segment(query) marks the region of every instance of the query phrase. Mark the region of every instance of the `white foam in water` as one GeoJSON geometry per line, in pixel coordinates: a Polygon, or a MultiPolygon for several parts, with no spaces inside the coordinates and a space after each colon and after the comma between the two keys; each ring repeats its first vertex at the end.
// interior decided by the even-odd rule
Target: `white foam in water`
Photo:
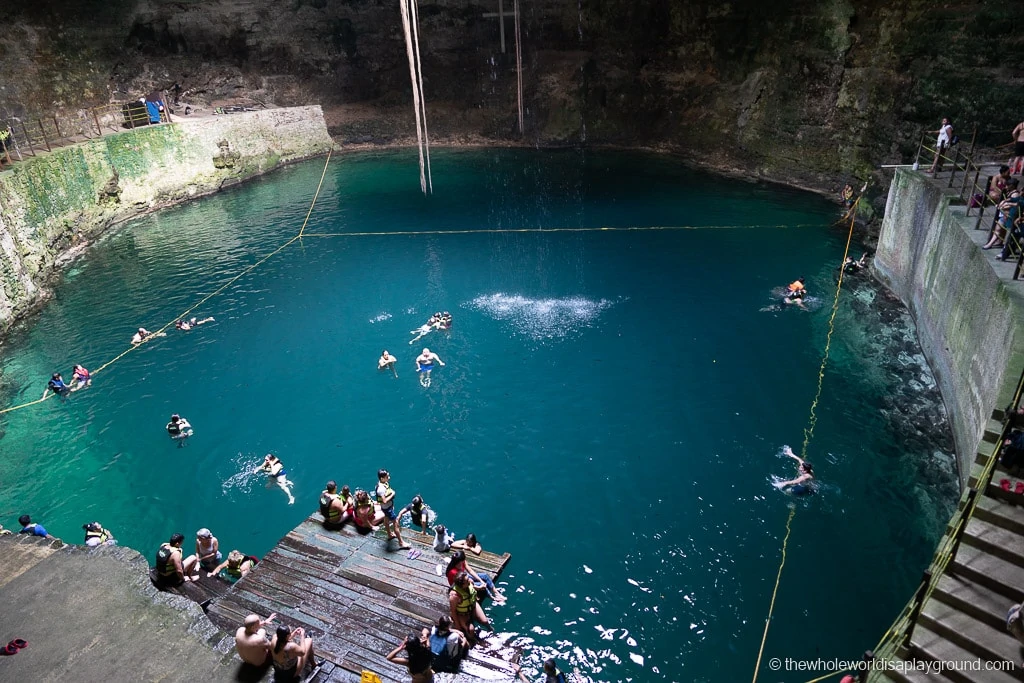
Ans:
{"type": "Polygon", "coordinates": [[[383,312],[370,319],[370,324],[381,322],[388,320],[392,318],[391,314],[387,312],[383,312]]]}
{"type": "Polygon", "coordinates": [[[516,332],[536,340],[562,338],[579,330],[592,326],[602,312],[616,303],[605,299],[593,300],[582,297],[575,297],[536,299],[502,293],[477,296],[465,305],[488,315],[494,319],[511,323],[516,332]]]}
{"type": "Polygon", "coordinates": [[[629,655],[630,659],[635,663],[643,667],[644,661],[644,657],[640,655],[630,652],[629,655]]]}
{"type": "Polygon", "coordinates": [[[593,572],[593,570],[588,566],[584,564],[583,567],[584,571],[588,574],[594,573],[593,572]]]}

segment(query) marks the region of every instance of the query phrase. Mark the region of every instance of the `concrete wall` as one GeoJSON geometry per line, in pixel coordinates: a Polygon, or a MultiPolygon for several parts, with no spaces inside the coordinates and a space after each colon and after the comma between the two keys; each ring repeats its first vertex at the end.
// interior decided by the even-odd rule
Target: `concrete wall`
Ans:
{"type": "Polygon", "coordinates": [[[950,200],[935,182],[914,171],[898,170],[890,190],[874,266],[884,282],[910,309],[917,323],[921,346],[937,378],[953,427],[962,481],[966,481],[981,435],[993,409],[1008,405],[1024,362],[1022,326],[1024,307],[1019,285],[999,278],[985,252],[972,239],[972,233],[960,223],[973,225],[973,219],[963,219],[963,209],[950,210],[950,200]]]}
{"type": "Polygon", "coordinates": [[[32,157],[0,175],[0,330],[7,328],[18,315],[42,299],[46,283],[64,259],[78,251],[111,224],[160,208],[211,192],[268,171],[283,164],[327,152],[333,146],[319,106],[267,110],[199,119],[176,118],[176,123],[126,131],[32,157]],[[119,177],[112,186],[115,169],[119,177]]]}

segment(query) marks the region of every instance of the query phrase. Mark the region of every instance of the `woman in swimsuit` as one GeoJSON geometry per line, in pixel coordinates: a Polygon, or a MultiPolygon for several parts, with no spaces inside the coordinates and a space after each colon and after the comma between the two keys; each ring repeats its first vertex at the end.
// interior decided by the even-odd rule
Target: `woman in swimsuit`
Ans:
{"type": "Polygon", "coordinates": [[[774,483],[777,489],[783,490],[789,487],[789,492],[795,495],[807,495],[815,492],[814,477],[812,465],[796,455],[788,445],[783,447],[784,454],[794,459],[798,462],[798,476],[793,479],[774,483]]]}
{"type": "Polygon", "coordinates": [[[219,540],[206,528],[201,528],[196,535],[196,555],[199,561],[199,566],[205,571],[210,572],[222,561],[222,554],[219,550],[219,540]]]}
{"type": "Polygon", "coordinates": [[[375,530],[377,526],[383,522],[385,518],[384,513],[371,501],[367,492],[361,490],[357,490],[355,496],[354,520],[356,527],[365,532],[375,530]]]}
{"type": "Polygon", "coordinates": [[[284,624],[277,628],[276,633],[271,642],[272,663],[275,670],[275,681],[292,681],[300,679],[300,675],[313,660],[312,643],[312,637],[305,637],[304,630],[300,627],[293,630],[284,624]]]}

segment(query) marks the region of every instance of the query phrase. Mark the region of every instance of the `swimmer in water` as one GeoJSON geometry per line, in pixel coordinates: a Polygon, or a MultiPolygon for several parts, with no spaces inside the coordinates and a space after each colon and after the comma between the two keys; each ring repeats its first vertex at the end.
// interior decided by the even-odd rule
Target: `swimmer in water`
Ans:
{"type": "Polygon", "coordinates": [[[80,365],[74,365],[72,378],[74,385],[71,389],[71,391],[76,391],[91,385],[91,375],[87,369],[80,365]]]}
{"type": "Polygon", "coordinates": [[[430,374],[433,369],[435,363],[443,367],[445,364],[437,355],[425,347],[420,355],[416,358],[417,372],[421,373],[420,382],[425,387],[430,385],[430,374]]]}
{"type": "Polygon", "coordinates": [[[389,353],[386,349],[382,351],[382,355],[378,361],[378,369],[381,370],[390,369],[394,374],[395,378],[398,378],[395,366],[397,359],[389,354],[389,353]]]}
{"type": "Polygon", "coordinates": [[[789,457],[795,459],[798,463],[797,477],[790,480],[776,482],[774,486],[781,490],[789,489],[789,493],[800,496],[814,493],[814,477],[812,465],[796,455],[788,445],[783,446],[783,453],[789,457]]]}
{"type": "Polygon", "coordinates": [[[200,320],[194,317],[186,321],[180,319],[175,322],[176,329],[183,331],[188,331],[195,327],[216,320],[212,317],[208,317],[200,320]]]}
{"type": "Polygon", "coordinates": [[[783,299],[783,303],[788,304],[796,304],[802,308],[806,308],[804,305],[803,300],[807,293],[805,285],[805,278],[801,277],[787,286],[783,299]]]}
{"type": "Polygon", "coordinates": [[[41,400],[46,398],[49,393],[53,393],[60,397],[64,397],[72,390],[64,381],[60,373],[54,373],[48,383],[42,395],[41,400]]]}
{"type": "Polygon", "coordinates": [[[414,330],[409,333],[417,335],[409,341],[410,345],[417,341],[428,334],[433,330],[438,328],[439,320],[437,314],[433,314],[428,320],[427,323],[414,330]]]}
{"type": "Polygon", "coordinates": [[[193,434],[193,430],[189,422],[184,418],[177,414],[173,414],[166,426],[166,430],[171,438],[178,441],[178,446],[181,447],[184,445],[184,441],[193,434]]]}
{"type": "Polygon", "coordinates": [[[141,326],[132,338],[131,343],[134,345],[138,345],[152,337],[166,336],[164,332],[152,333],[141,326]]]}
{"type": "Polygon", "coordinates": [[[858,260],[854,260],[851,256],[847,256],[843,265],[844,271],[848,273],[855,273],[863,270],[866,266],[866,259],[868,255],[866,251],[858,260]]]}
{"type": "Polygon", "coordinates": [[[289,499],[289,504],[294,504],[295,500],[291,492],[292,482],[286,479],[287,473],[280,459],[271,454],[267,454],[262,465],[255,469],[254,473],[266,472],[269,477],[269,481],[277,484],[287,495],[289,499]]]}

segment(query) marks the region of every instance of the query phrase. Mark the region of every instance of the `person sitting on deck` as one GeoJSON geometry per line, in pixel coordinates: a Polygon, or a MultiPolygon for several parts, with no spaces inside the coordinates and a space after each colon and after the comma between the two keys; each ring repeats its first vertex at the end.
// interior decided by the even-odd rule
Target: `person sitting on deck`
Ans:
{"type": "Polygon", "coordinates": [[[198,559],[193,555],[183,559],[182,543],[185,537],[179,533],[173,533],[168,542],[161,545],[156,555],[155,570],[155,585],[161,589],[176,587],[190,580],[194,580],[199,577],[192,574],[198,559]]]}
{"type": "Polygon", "coordinates": [[[795,495],[808,495],[815,492],[813,481],[814,477],[812,465],[796,455],[788,445],[784,445],[783,450],[784,454],[796,460],[798,464],[798,476],[790,480],[775,482],[775,487],[781,490],[785,489],[789,486],[789,492],[795,495]]]}
{"type": "Polygon", "coordinates": [[[483,550],[474,533],[469,533],[464,540],[459,540],[452,543],[450,548],[472,552],[479,557],[483,550]]]}
{"type": "Polygon", "coordinates": [[[433,663],[432,667],[436,672],[449,673],[458,673],[460,661],[464,658],[469,647],[469,642],[461,631],[451,628],[452,622],[450,616],[443,615],[438,618],[436,625],[431,628],[428,639],[430,650],[433,656],[433,663]]]}
{"type": "Polygon", "coordinates": [[[270,645],[273,666],[275,671],[275,680],[282,683],[299,680],[306,667],[313,664],[313,649],[312,637],[305,636],[303,628],[299,627],[293,630],[285,625],[279,625],[270,645]]]}
{"type": "Polygon", "coordinates": [[[85,547],[98,547],[102,545],[116,545],[116,541],[111,532],[103,528],[100,523],[93,521],[82,526],[85,532],[84,543],[85,547]]]}
{"type": "Polygon", "coordinates": [[[365,533],[376,530],[376,527],[385,519],[384,515],[370,499],[367,491],[357,490],[355,494],[354,521],[358,529],[365,533]]]}
{"type": "Polygon", "coordinates": [[[476,590],[486,590],[487,594],[498,604],[504,604],[505,598],[496,588],[490,575],[485,572],[476,572],[467,564],[465,553],[461,550],[455,550],[451,557],[445,573],[449,586],[453,586],[455,579],[459,573],[464,572],[468,574],[476,590]]]}
{"type": "Polygon", "coordinates": [[[53,373],[42,395],[42,399],[45,399],[50,392],[60,397],[66,396],[71,390],[71,389],[64,381],[60,373],[53,373]]]}
{"type": "Polygon", "coordinates": [[[264,627],[275,619],[277,613],[273,613],[264,620],[255,614],[248,615],[244,621],[244,626],[237,628],[235,636],[236,649],[242,661],[253,666],[262,668],[269,666],[271,662],[270,647],[271,638],[264,627]]]}
{"type": "Polygon", "coordinates": [[[252,557],[244,555],[239,550],[232,550],[228,555],[227,559],[212,569],[207,575],[209,577],[217,576],[233,584],[245,576],[254,566],[255,562],[252,557]]]}
{"type": "Polygon", "coordinates": [[[997,175],[991,177],[987,189],[987,195],[992,204],[997,204],[1004,199],[1008,184],[1011,178],[1010,169],[1008,165],[1001,166],[997,175]]]}
{"type": "Polygon", "coordinates": [[[410,503],[405,506],[398,512],[397,516],[398,522],[406,514],[410,514],[411,525],[420,528],[423,534],[426,534],[429,525],[429,521],[433,514],[429,506],[423,500],[421,496],[417,494],[410,503]]]}
{"type": "Polygon", "coordinates": [[[1014,190],[1008,194],[1007,198],[998,204],[990,238],[982,248],[986,250],[1004,245],[1007,234],[1012,229],[1020,214],[1021,198],[1019,191],[1014,190]]]}
{"type": "Polygon", "coordinates": [[[208,528],[200,528],[196,534],[196,555],[199,566],[203,571],[212,572],[222,560],[222,554],[219,550],[219,541],[208,528]]]}
{"type": "Polygon", "coordinates": [[[463,571],[456,575],[453,584],[449,590],[449,599],[450,615],[454,626],[464,633],[469,638],[478,639],[473,621],[478,622],[489,629],[493,630],[491,623],[484,613],[478,600],[477,591],[470,578],[469,574],[463,571]]]}
{"type": "Polygon", "coordinates": [[[1013,430],[1006,440],[1004,440],[999,459],[1000,464],[1009,470],[1021,467],[1024,463],[1024,431],[1017,430],[1013,430]]]}
{"type": "Polygon", "coordinates": [[[323,524],[326,529],[333,530],[340,529],[345,523],[354,519],[354,500],[347,485],[343,485],[340,496],[337,492],[337,483],[332,480],[327,482],[325,489],[322,493],[320,499],[319,509],[324,518],[323,524]]]}
{"type": "Polygon", "coordinates": [[[46,530],[41,524],[32,523],[30,515],[25,514],[20,516],[18,521],[22,527],[18,534],[23,534],[44,537],[49,536],[46,530]]]}
{"type": "Polygon", "coordinates": [[[71,391],[77,391],[91,385],[91,375],[88,370],[81,365],[77,364],[73,367],[72,381],[74,385],[71,389],[71,391]]]}
{"type": "Polygon", "coordinates": [[[412,683],[432,683],[434,676],[432,665],[433,656],[428,643],[428,632],[425,627],[419,635],[411,633],[390,652],[386,655],[386,659],[393,663],[406,666],[411,676],[412,683]],[[403,649],[406,653],[406,657],[402,657],[398,655],[403,649]]]}

